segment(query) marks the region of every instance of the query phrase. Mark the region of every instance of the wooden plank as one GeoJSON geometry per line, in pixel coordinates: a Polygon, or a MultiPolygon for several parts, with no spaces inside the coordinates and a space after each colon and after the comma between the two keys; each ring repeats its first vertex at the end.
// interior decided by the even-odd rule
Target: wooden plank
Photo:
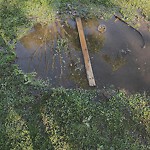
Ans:
{"type": "Polygon", "coordinates": [[[78,17],[77,19],[76,17],[76,21],[79,34],[81,46],[82,47],[82,51],[84,59],[85,66],[86,70],[87,77],[89,82],[89,86],[96,86],[95,80],[94,77],[92,68],[90,59],[87,46],[85,38],[82,24],[81,20],[82,19],[78,17]]]}

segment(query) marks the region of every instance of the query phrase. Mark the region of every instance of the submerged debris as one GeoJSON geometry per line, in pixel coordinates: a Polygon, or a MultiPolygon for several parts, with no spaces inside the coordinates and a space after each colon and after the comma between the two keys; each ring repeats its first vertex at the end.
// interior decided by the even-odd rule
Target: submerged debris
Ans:
{"type": "Polygon", "coordinates": [[[101,23],[98,27],[98,31],[101,33],[107,32],[106,31],[106,25],[102,24],[101,23]]]}

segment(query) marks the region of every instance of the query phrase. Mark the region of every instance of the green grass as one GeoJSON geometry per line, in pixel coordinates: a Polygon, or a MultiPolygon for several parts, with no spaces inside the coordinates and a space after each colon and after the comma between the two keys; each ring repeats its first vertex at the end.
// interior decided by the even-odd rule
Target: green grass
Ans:
{"type": "Polygon", "coordinates": [[[145,0],[131,0],[125,1],[127,0],[121,0],[119,1],[113,0],[114,2],[114,4],[118,5],[120,8],[120,12],[125,16],[123,17],[130,18],[131,16],[135,17],[133,16],[137,15],[137,10],[138,8],[141,12],[141,14],[145,16],[145,19],[146,17],[149,21],[150,19],[150,5],[149,1],[145,0]]]}
{"type": "Polygon", "coordinates": [[[67,14],[66,9],[66,3],[71,3],[71,7],[78,11],[78,15],[85,17],[99,17],[103,16],[107,18],[111,17],[114,12],[120,11],[125,19],[135,17],[136,8],[140,8],[146,19],[149,19],[149,2],[142,0],[127,1],[103,0],[104,1],[85,0],[81,2],[68,0],[64,1],[60,0],[53,1],[45,0],[11,0],[0,0],[0,149],[5,150],[13,149],[18,150],[22,149],[27,150],[43,150],[47,149],[51,150],[56,149],[68,150],[72,149],[95,150],[127,150],[149,150],[150,141],[150,97],[143,94],[126,95],[124,92],[113,89],[106,89],[105,91],[106,95],[102,94],[102,91],[72,90],[60,88],[56,89],[52,89],[48,82],[35,79],[33,74],[24,74],[13,62],[16,57],[14,50],[15,45],[18,39],[24,35],[30,29],[32,25],[38,22],[46,24],[54,20],[57,11],[63,12],[66,14],[59,17],[65,17],[67,14]],[[107,96],[112,92],[112,96],[107,96]],[[129,10],[125,8],[134,8],[129,10]]]}

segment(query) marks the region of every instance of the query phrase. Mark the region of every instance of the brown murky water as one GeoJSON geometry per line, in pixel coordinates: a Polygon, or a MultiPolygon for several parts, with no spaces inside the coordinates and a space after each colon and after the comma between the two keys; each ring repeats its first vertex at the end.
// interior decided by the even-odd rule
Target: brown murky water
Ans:
{"type": "MultiPolygon", "coordinates": [[[[120,21],[115,21],[115,17],[107,21],[93,19],[89,20],[83,20],[83,25],[90,56],[94,74],[97,86],[97,88],[102,88],[108,86],[113,85],[118,88],[127,90],[135,92],[150,91],[150,34],[145,30],[142,31],[146,42],[146,48],[144,49],[141,48],[142,44],[142,40],[139,34],[127,25],[120,21]],[[107,27],[106,32],[100,33],[97,29],[99,24],[103,24],[107,27]]],[[[86,77],[83,59],[79,41],[79,39],[75,21],[70,19],[66,21],[56,21],[52,24],[43,26],[40,24],[35,25],[29,34],[21,38],[16,47],[16,51],[18,58],[16,62],[19,66],[24,72],[33,72],[33,71],[37,73],[37,77],[45,79],[49,79],[53,87],[62,86],[68,88],[75,88],[79,87],[84,88],[88,88],[88,82],[86,77]]]]}

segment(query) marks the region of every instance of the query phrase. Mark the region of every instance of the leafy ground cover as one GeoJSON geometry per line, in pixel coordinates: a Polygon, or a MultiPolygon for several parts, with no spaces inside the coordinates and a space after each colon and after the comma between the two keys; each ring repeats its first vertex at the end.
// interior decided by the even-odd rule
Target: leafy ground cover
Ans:
{"type": "Polygon", "coordinates": [[[146,150],[150,149],[150,97],[145,94],[140,94],[128,95],[124,92],[113,89],[105,89],[105,92],[100,91],[75,90],[59,88],[57,89],[52,89],[48,82],[35,79],[33,74],[24,74],[13,62],[16,58],[14,50],[16,41],[28,31],[32,25],[38,22],[47,23],[52,22],[56,15],[64,16],[61,14],[64,13],[71,16],[78,15],[85,17],[91,17],[95,16],[100,17],[110,17],[115,11],[119,12],[120,11],[125,19],[135,17],[136,8],[140,8],[141,13],[145,16],[145,20],[150,18],[148,1],[141,0],[127,1],[123,0],[119,1],[112,0],[94,1],[95,0],[73,1],[69,0],[63,1],[59,0],[55,1],[41,0],[11,0],[0,0],[0,149],[5,150],[12,149],[16,150],[21,149],[29,150],[36,149],[43,150],[47,149],[51,150],[56,149],[68,150],[72,149],[95,150],[121,150],[125,149],[138,150],[146,150]],[[126,10],[129,6],[135,9],[126,10]],[[78,14],[73,14],[74,10],[78,12],[78,14]],[[74,8],[73,12],[68,12],[72,10],[72,6],[74,8]],[[122,5],[123,3],[127,5],[122,5]]]}
{"type": "MultiPolygon", "coordinates": [[[[46,83],[34,80],[32,76],[26,75],[14,65],[7,62],[0,65],[1,72],[0,73],[0,82],[1,86],[0,95],[1,99],[0,104],[0,116],[1,120],[0,127],[0,148],[3,149],[67,149],[105,149],[115,149],[119,150],[126,149],[147,150],[149,145],[150,123],[149,121],[150,117],[149,102],[150,98],[145,95],[138,94],[129,96],[120,91],[113,90],[113,95],[111,98],[103,96],[100,91],[72,90],[62,89],[64,88],[53,89],[46,83]]],[[[1,55],[1,59],[5,58],[6,60],[5,54],[1,55]]]]}

